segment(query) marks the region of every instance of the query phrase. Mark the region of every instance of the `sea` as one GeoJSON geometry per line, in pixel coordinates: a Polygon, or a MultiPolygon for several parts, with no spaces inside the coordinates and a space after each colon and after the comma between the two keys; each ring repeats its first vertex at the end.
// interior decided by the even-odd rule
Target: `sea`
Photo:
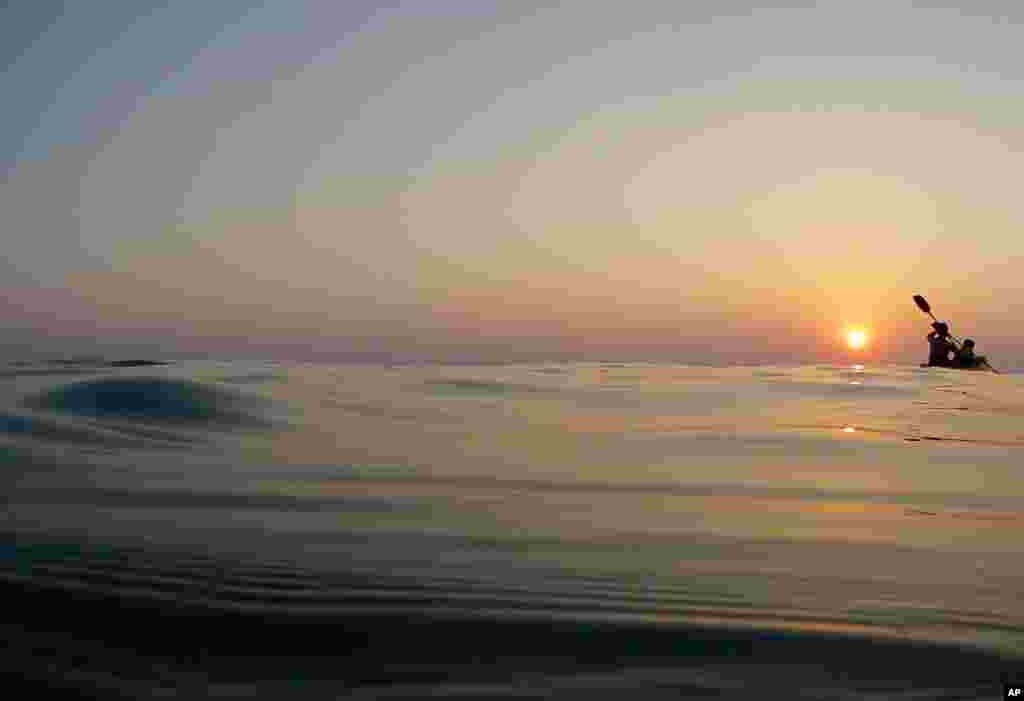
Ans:
{"type": "Polygon", "coordinates": [[[4,686],[68,698],[568,698],[995,699],[1024,680],[1024,376],[889,365],[702,367],[663,363],[533,363],[478,365],[342,365],[195,359],[161,363],[91,359],[10,361],[0,367],[0,474],[5,502],[0,531],[0,578],[4,599],[4,686]]]}

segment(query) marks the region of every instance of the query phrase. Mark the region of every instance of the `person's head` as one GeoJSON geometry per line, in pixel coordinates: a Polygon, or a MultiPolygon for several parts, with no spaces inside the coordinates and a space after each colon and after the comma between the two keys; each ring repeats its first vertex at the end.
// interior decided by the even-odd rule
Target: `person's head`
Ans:
{"type": "Polygon", "coordinates": [[[948,325],[943,322],[939,322],[935,321],[932,325],[933,328],[939,335],[944,336],[948,335],[949,331],[948,325]]]}
{"type": "Polygon", "coordinates": [[[975,343],[972,339],[965,339],[963,342],[963,346],[964,348],[969,350],[973,350],[975,343]]]}

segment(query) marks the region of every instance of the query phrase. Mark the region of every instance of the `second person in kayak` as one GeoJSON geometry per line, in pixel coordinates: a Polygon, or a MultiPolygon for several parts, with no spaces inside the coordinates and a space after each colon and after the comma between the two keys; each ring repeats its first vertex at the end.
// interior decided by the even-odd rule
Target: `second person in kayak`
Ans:
{"type": "Polygon", "coordinates": [[[960,367],[974,367],[988,365],[987,360],[984,356],[977,356],[974,351],[975,343],[972,339],[964,339],[962,347],[957,353],[956,362],[960,367]]]}

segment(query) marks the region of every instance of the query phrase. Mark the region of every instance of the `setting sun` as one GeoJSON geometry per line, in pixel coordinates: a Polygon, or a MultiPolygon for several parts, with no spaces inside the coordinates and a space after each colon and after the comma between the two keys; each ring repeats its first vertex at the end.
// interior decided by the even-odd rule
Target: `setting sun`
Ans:
{"type": "Polygon", "coordinates": [[[867,339],[867,334],[863,329],[857,328],[847,330],[846,335],[847,344],[850,349],[857,350],[861,349],[866,345],[867,339]]]}

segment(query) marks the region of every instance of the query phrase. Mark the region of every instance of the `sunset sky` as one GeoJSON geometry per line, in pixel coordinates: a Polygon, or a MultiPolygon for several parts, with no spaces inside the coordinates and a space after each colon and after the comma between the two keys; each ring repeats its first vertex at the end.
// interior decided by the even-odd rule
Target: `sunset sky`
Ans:
{"type": "Polygon", "coordinates": [[[137,349],[167,353],[253,353],[294,358],[381,356],[470,360],[569,357],[702,361],[925,360],[928,319],[913,306],[910,295],[922,292],[957,334],[976,337],[980,351],[1011,365],[1024,360],[1024,4],[1015,1],[766,3],[434,0],[409,2],[310,1],[53,2],[24,0],[0,9],[0,227],[3,347],[47,350],[137,349]],[[868,329],[868,349],[854,354],[844,347],[850,325],[868,329]]]}

